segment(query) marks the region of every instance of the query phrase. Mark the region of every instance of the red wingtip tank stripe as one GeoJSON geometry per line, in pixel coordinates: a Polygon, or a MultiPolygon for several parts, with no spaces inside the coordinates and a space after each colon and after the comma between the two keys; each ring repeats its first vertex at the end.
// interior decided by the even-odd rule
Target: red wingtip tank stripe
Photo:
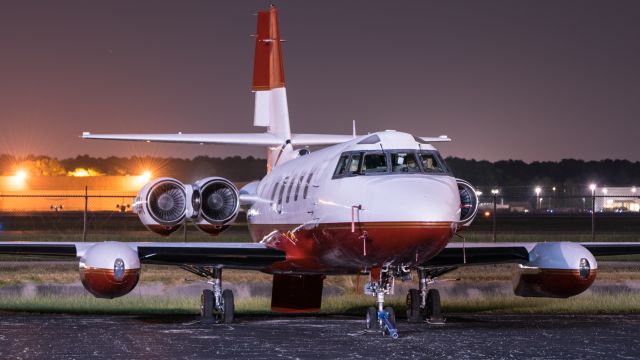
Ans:
{"type": "Polygon", "coordinates": [[[273,6],[268,10],[258,12],[254,66],[253,83],[252,89],[255,91],[260,90],[268,90],[285,86],[280,37],[277,14],[277,8],[273,6]]]}

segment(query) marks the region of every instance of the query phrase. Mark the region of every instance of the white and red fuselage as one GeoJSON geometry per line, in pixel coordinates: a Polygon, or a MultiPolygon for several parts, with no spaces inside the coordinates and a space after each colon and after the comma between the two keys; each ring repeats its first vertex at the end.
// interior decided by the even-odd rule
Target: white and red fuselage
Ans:
{"type": "Polygon", "coordinates": [[[397,154],[418,158],[422,154],[430,161],[442,161],[433,146],[419,142],[410,134],[392,131],[386,131],[355,138],[345,143],[328,147],[288,161],[274,168],[265,178],[242,189],[241,194],[253,193],[255,201],[246,213],[252,240],[287,252],[287,261],[278,265],[273,271],[329,273],[349,273],[391,264],[412,266],[426,261],[444,248],[456,230],[460,219],[461,201],[456,181],[442,163],[435,169],[420,168],[412,161],[416,168],[409,168],[397,154]],[[363,169],[369,155],[386,157],[385,169],[378,163],[377,169],[363,169]],[[360,167],[355,171],[345,170],[343,174],[338,173],[345,158],[349,166],[360,167]],[[361,140],[374,138],[374,143],[360,144],[361,140]]]}

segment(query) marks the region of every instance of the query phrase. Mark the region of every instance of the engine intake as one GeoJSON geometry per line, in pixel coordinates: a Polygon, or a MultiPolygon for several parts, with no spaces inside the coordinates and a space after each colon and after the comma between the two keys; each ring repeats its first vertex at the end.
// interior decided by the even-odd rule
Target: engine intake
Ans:
{"type": "Polygon", "coordinates": [[[235,219],[239,211],[239,194],[237,189],[234,184],[225,179],[217,177],[212,177],[200,180],[194,184],[194,194],[198,193],[201,199],[197,202],[200,208],[199,216],[196,222],[196,226],[202,231],[212,235],[216,235],[225,230],[235,219]]]}
{"type": "Polygon", "coordinates": [[[239,211],[239,192],[233,183],[223,178],[211,177],[197,181],[194,185],[184,185],[177,180],[169,178],[162,178],[154,180],[143,187],[134,202],[133,210],[138,214],[143,224],[150,230],[159,234],[167,236],[179,229],[184,223],[185,219],[194,222],[198,229],[212,235],[216,235],[225,230],[235,219],[239,211]]]}
{"type": "Polygon", "coordinates": [[[464,180],[456,179],[457,184],[460,196],[461,207],[460,212],[460,226],[469,226],[472,222],[477,214],[479,206],[479,202],[477,194],[475,190],[471,184],[464,180]]]}
{"type": "Polygon", "coordinates": [[[167,178],[159,178],[149,183],[142,188],[134,202],[133,210],[138,214],[143,224],[150,230],[165,236],[170,234],[177,230],[181,225],[185,217],[187,202],[187,194],[184,185],[175,179],[167,178]]]}
{"type": "Polygon", "coordinates": [[[563,242],[561,243],[539,243],[529,252],[530,260],[527,264],[519,265],[513,278],[514,292],[517,296],[528,297],[542,297],[565,298],[577,295],[583,292],[591,286],[595,280],[597,267],[597,263],[594,256],[585,248],[579,244],[563,242]]]}
{"type": "Polygon", "coordinates": [[[106,242],[96,244],[92,246],[84,252],[80,259],[80,278],[84,288],[96,297],[109,299],[126,295],[133,290],[137,284],[140,276],[140,263],[137,252],[124,243],[116,242],[106,242]]]}

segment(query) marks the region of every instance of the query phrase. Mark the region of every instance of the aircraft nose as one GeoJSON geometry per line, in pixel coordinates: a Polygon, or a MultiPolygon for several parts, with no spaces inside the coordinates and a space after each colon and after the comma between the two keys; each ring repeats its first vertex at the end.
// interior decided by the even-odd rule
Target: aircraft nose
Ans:
{"type": "Polygon", "coordinates": [[[390,221],[451,222],[460,220],[460,197],[455,179],[445,176],[424,176],[389,179],[378,179],[370,185],[372,190],[368,196],[367,212],[374,216],[382,214],[390,221]]]}

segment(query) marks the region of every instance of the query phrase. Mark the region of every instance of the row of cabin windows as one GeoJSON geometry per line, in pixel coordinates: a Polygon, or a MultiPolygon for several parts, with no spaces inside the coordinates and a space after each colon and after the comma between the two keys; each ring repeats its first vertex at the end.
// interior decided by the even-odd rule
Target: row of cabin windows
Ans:
{"type": "Polygon", "coordinates": [[[305,175],[304,171],[298,178],[297,174],[292,177],[287,176],[282,180],[282,184],[280,187],[280,181],[276,182],[271,194],[271,201],[276,204],[276,209],[280,214],[282,211],[283,198],[286,203],[290,202],[293,189],[295,183],[295,191],[293,194],[293,201],[298,201],[301,187],[304,182],[304,187],[302,193],[302,198],[306,199],[308,194],[309,188],[313,175],[313,171],[311,171],[305,179],[305,175]],[[278,195],[277,202],[276,201],[276,194],[278,195]],[[286,191],[286,199],[285,196],[285,189],[286,191]]]}
{"type": "Polygon", "coordinates": [[[438,173],[449,174],[450,172],[445,163],[437,151],[406,151],[390,150],[392,151],[355,152],[343,153],[340,157],[333,176],[335,178],[347,176],[364,175],[377,175],[399,173],[438,173]]]}

